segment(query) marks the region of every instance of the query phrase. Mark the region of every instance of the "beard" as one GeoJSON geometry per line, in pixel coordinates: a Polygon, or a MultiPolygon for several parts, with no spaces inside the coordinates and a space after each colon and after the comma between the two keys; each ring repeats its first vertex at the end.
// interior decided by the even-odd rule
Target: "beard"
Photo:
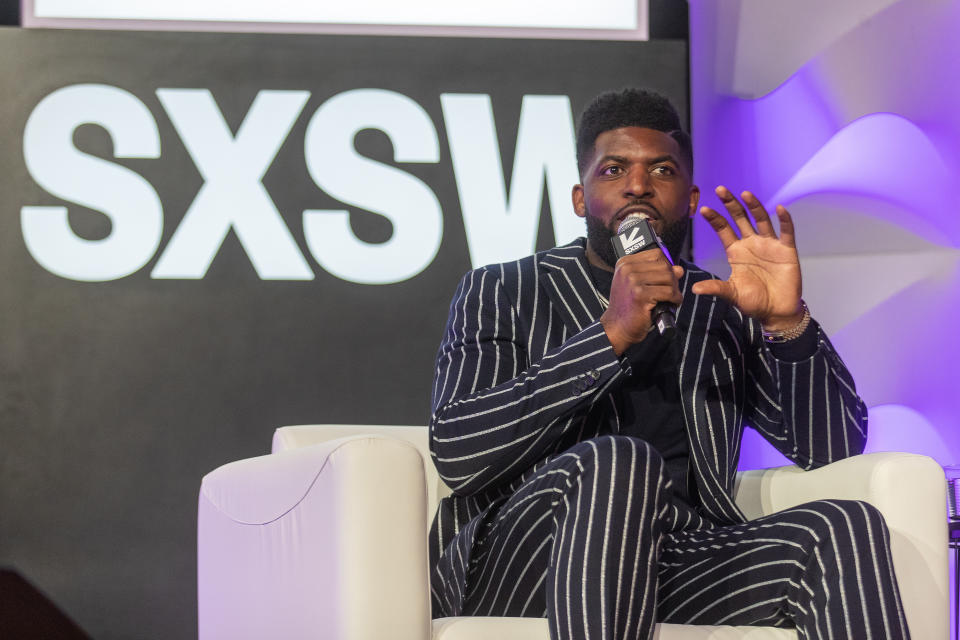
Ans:
{"type": "MultiPolygon", "coordinates": [[[[618,259],[610,240],[617,234],[605,226],[604,223],[587,212],[586,219],[588,245],[612,270],[618,259]]],[[[674,262],[681,257],[690,228],[690,218],[685,217],[663,227],[662,232],[657,234],[669,253],[669,258],[674,262]]]]}

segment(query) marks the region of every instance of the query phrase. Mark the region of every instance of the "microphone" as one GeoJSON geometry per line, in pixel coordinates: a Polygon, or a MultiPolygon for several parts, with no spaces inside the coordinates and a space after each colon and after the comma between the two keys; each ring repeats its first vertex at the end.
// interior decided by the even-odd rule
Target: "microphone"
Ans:
{"type": "MultiPolygon", "coordinates": [[[[673,264],[670,254],[647,220],[639,214],[634,213],[628,216],[622,221],[617,230],[617,235],[610,239],[614,250],[618,258],[658,247],[661,249],[669,262],[673,264]]],[[[650,316],[662,337],[669,339],[673,338],[677,331],[675,319],[676,306],[669,302],[661,301],[656,304],[650,316]]]]}

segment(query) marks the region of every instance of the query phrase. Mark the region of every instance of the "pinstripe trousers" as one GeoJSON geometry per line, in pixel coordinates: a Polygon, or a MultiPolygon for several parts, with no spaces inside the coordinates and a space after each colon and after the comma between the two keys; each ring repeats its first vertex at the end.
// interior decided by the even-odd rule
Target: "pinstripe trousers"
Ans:
{"type": "Polygon", "coordinates": [[[880,513],[864,502],[831,500],[813,502],[745,523],[720,527],[679,518],[662,458],[646,441],[626,436],[603,436],[578,443],[542,467],[484,524],[470,563],[463,615],[548,617],[553,640],[651,638],[655,622],[796,627],[801,638],[848,640],[909,638],[889,551],[889,536],[880,513]]]}

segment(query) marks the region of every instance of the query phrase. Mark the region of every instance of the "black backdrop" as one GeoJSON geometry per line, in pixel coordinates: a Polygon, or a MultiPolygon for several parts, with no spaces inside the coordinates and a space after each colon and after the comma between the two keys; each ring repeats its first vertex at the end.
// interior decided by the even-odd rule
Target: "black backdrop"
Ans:
{"type": "MultiPolygon", "coordinates": [[[[96,638],[184,638],[196,635],[195,538],[196,497],[202,475],[223,463],[268,452],[273,427],[300,423],[423,424],[427,421],[432,362],[453,288],[470,261],[440,99],[441,93],[490,94],[508,187],[523,95],[568,95],[575,115],[596,92],[626,85],[648,85],[669,95],[687,117],[686,45],[683,41],[616,42],[45,31],[0,28],[0,275],[0,564],[14,567],[37,584],[96,638]],[[304,137],[311,114],[331,96],[360,87],[399,91],[427,112],[439,137],[440,162],[401,165],[433,190],[443,210],[443,236],[437,256],[417,276],[392,285],[360,285],[331,276],[312,258],[303,235],[302,210],[348,208],[353,232],[372,243],[389,239],[392,228],[383,216],[338,204],[311,181],[304,162],[304,137]],[[47,193],[34,180],[24,164],[24,125],[42,98],[61,88],[87,83],[108,85],[129,92],[148,108],[159,130],[162,149],[158,158],[117,159],[110,135],[94,124],[77,127],[72,142],[82,152],[133,170],[151,184],[163,203],[163,233],[158,251],[143,268],[124,278],[83,283],[48,272],[27,250],[20,218],[22,206],[66,205],[73,232],[92,241],[111,235],[109,217],[47,193]],[[309,281],[261,280],[234,232],[229,233],[203,279],[151,279],[151,271],[204,181],[156,95],[157,88],[208,88],[234,134],[261,89],[311,91],[311,96],[262,181],[315,276],[309,281]]],[[[354,142],[359,153],[394,167],[391,141],[383,132],[363,131],[354,142]]],[[[552,211],[544,195],[537,241],[538,249],[554,245],[551,216],[573,216],[568,206],[552,211]]]]}

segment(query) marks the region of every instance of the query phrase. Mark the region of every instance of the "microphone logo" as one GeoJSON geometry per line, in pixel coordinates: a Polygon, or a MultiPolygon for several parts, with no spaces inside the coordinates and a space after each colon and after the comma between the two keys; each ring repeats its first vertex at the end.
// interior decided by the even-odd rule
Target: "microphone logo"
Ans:
{"type": "Polygon", "coordinates": [[[622,246],[623,253],[628,255],[636,252],[643,248],[647,242],[646,236],[642,233],[639,224],[629,229],[627,232],[617,236],[622,246]]]}

